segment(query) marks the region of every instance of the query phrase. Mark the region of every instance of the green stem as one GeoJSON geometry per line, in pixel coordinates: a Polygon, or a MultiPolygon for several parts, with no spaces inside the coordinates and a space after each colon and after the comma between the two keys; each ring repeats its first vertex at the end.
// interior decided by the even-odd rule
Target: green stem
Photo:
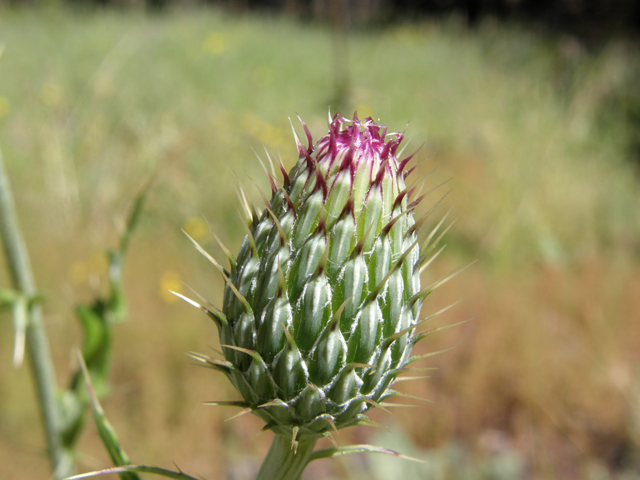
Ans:
{"type": "MultiPolygon", "coordinates": [[[[26,332],[26,344],[37,392],[50,458],[56,479],[62,479],[73,475],[73,463],[68,452],[63,448],[60,429],[60,415],[57,400],[57,385],[48,340],[43,324],[42,310],[36,302],[32,302],[29,312],[29,320],[26,332]]],[[[30,299],[35,297],[37,291],[26,246],[19,227],[14,201],[2,158],[0,152],[0,230],[9,269],[14,287],[30,299]]]]}
{"type": "Polygon", "coordinates": [[[262,464],[256,480],[299,480],[311,457],[317,440],[316,438],[300,438],[298,441],[297,451],[292,450],[292,443],[290,438],[279,435],[275,435],[271,446],[262,464]]]}

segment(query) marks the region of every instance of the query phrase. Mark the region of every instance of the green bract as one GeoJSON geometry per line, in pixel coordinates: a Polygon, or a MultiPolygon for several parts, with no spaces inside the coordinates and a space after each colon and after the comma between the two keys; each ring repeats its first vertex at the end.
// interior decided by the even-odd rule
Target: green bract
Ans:
{"type": "Polygon", "coordinates": [[[278,434],[296,437],[316,437],[349,425],[369,423],[366,411],[397,392],[389,388],[409,361],[411,349],[420,336],[414,334],[424,294],[420,291],[420,266],[422,261],[410,195],[406,188],[404,167],[409,159],[401,161],[395,156],[403,134],[386,134],[386,128],[375,124],[371,118],[347,120],[336,114],[329,126],[329,133],[314,146],[305,125],[309,146],[305,148],[298,139],[299,161],[288,174],[282,167],[283,186],[269,175],[273,195],[260,215],[247,205],[249,227],[236,259],[230,256],[231,271],[223,271],[227,283],[222,311],[207,311],[217,323],[225,357],[224,361],[202,356],[196,358],[225,373],[243,397],[245,402],[220,402],[244,406],[265,421],[266,427],[278,434]]]}

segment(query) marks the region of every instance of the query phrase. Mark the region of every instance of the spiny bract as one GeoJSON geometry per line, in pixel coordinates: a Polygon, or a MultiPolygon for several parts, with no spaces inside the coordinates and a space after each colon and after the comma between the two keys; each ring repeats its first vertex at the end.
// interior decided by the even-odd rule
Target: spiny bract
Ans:
{"type": "Polygon", "coordinates": [[[364,412],[397,393],[389,388],[410,360],[411,348],[423,336],[415,333],[422,302],[428,292],[420,292],[420,268],[424,261],[418,241],[418,224],[414,221],[412,195],[405,185],[407,159],[401,161],[395,156],[403,135],[399,133],[386,134],[386,127],[376,125],[371,118],[348,120],[337,114],[329,124],[329,133],[313,147],[311,136],[303,123],[309,145],[305,148],[296,136],[300,159],[288,174],[282,167],[283,186],[269,175],[273,195],[260,215],[243,199],[248,217],[248,230],[235,260],[230,254],[231,271],[225,271],[214,261],[226,279],[223,310],[206,310],[218,325],[225,361],[195,354],[197,359],[226,374],[243,397],[245,402],[217,402],[245,407],[266,422],[266,427],[282,435],[317,436],[354,424],[371,424],[364,412]]]}

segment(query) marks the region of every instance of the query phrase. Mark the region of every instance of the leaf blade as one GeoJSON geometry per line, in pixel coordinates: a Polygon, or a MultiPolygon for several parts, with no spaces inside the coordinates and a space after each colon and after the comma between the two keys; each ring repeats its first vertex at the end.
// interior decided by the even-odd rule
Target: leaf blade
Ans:
{"type": "Polygon", "coordinates": [[[164,476],[162,477],[178,480],[202,480],[188,475],[182,472],[177,472],[157,467],[138,465],[129,465],[123,466],[112,467],[98,471],[85,473],[69,477],[64,480],[79,480],[107,474],[116,473],[121,474],[126,473],[130,473],[139,478],[135,473],[146,473],[152,475],[164,476]]]}
{"type": "Polygon", "coordinates": [[[352,445],[338,448],[334,447],[315,451],[311,456],[309,462],[316,460],[327,458],[332,458],[344,455],[359,453],[376,453],[389,455],[404,459],[422,463],[426,463],[425,461],[404,455],[392,450],[382,447],[367,445],[352,445]]]}

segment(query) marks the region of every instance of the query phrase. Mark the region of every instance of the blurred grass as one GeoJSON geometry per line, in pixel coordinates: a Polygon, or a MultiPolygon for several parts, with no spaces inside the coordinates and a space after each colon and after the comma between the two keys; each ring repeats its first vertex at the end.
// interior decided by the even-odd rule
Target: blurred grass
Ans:
{"type": "MultiPolygon", "coordinates": [[[[424,309],[432,311],[463,296],[466,302],[445,320],[476,319],[423,344],[420,351],[459,347],[430,363],[441,368],[429,379],[406,386],[408,391],[432,398],[436,404],[396,413],[395,420],[421,448],[443,448],[453,441],[461,442],[480,460],[500,455],[521,455],[532,478],[580,478],[629,467],[639,434],[628,426],[638,414],[637,386],[640,345],[639,192],[637,170],[628,147],[634,133],[619,109],[631,101],[640,59],[634,44],[617,40],[590,50],[572,37],[547,38],[489,20],[472,32],[455,19],[353,31],[349,46],[351,83],[344,115],[378,116],[394,132],[406,129],[411,151],[425,143],[418,158],[430,157],[419,169],[422,175],[439,166],[433,182],[452,177],[455,188],[449,198],[459,218],[448,237],[450,251],[432,272],[425,272],[425,283],[476,257],[482,262],[437,293],[424,309]]],[[[105,286],[103,246],[113,246],[133,194],[156,170],[160,173],[141,232],[134,240],[125,269],[125,287],[131,306],[131,321],[123,325],[115,341],[114,393],[103,405],[133,460],[170,467],[173,460],[187,472],[221,479],[227,470],[244,479],[240,466],[259,460],[269,438],[254,438],[260,422],[246,418],[223,423],[233,413],[201,406],[200,402],[233,397],[225,380],[191,367],[182,352],[215,346],[217,335],[198,313],[166,296],[165,290],[181,288],[181,279],[219,305],[222,282],[178,232],[182,226],[206,244],[212,240],[202,216],[234,251],[243,234],[235,209],[234,173],[252,190],[248,176],[267,186],[250,146],[260,153],[263,145],[280,152],[288,169],[296,159],[287,117],[299,113],[316,137],[323,134],[334,86],[331,34],[325,27],[274,17],[232,16],[219,11],[194,8],[150,17],[138,12],[5,9],[0,11],[0,139],[11,176],[39,284],[47,296],[47,320],[61,381],[69,376],[69,351],[79,340],[70,306],[105,286]]],[[[47,465],[27,371],[10,369],[11,327],[7,317],[0,326],[0,402],[0,470],[3,478],[45,478],[47,465]]],[[[94,469],[108,463],[93,430],[84,434],[84,466],[94,469]]],[[[355,477],[353,464],[313,468],[310,479],[329,469],[339,478],[355,477]]],[[[367,440],[367,430],[340,433],[340,442],[367,440]]]]}

